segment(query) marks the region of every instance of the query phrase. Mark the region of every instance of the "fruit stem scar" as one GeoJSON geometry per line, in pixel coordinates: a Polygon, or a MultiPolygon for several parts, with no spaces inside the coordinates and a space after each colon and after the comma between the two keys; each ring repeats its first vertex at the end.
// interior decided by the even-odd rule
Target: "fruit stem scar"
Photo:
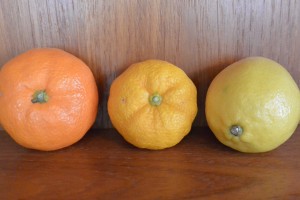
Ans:
{"type": "Polygon", "coordinates": [[[155,93],[149,97],[149,101],[152,106],[159,106],[160,105],[162,101],[162,97],[157,93],[155,93]]]}
{"type": "Polygon", "coordinates": [[[45,103],[47,102],[49,98],[45,90],[39,90],[35,92],[32,96],[31,102],[34,103],[45,103]]]}
{"type": "Polygon", "coordinates": [[[243,134],[243,130],[241,126],[237,125],[233,125],[232,127],[231,125],[230,132],[231,134],[235,136],[239,136],[243,134]]]}

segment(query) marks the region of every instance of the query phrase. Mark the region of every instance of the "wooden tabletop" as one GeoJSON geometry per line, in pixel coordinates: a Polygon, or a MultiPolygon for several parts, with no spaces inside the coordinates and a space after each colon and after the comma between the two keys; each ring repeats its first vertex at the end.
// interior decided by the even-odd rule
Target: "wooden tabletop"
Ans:
{"type": "Polygon", "coordinates": [[[229,149],[218,142],[208,128],[194,128],[188,136],[177,146],[165,150],[155,151],[137,149],[124,141],[122,137],[113,129],[92,130],[78,143],[70,147],[55,152],[42,152],[24,149],[16,144],[4,131],[0,131],[0,199],[132,199],[236,199],[240,198],[247,199],[300,199],[299,181],[300,177],[300,126],[293,136],[282,146],[270,152],[258,154],[245,154],[229,149]]]}

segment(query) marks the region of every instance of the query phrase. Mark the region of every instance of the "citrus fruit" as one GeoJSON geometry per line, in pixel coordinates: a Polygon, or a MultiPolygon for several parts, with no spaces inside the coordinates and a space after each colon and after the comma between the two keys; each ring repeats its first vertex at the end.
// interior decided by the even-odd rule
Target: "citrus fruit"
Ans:
{"type": "Polygon", "coordinates": [[[110,89],[110,93],[108,101],[108,111],[112,124],[125,139],[125,140],[139,148],[154,149],[162,149],[174,146],[182,140],[184,136],[188,134],[191,128],[192,124],[197,112],[197,91],[195,85],[181,69],[167,62],[158,60],[148,60],[143,62],[137,63],[132,65],[118,77],[113,82],[110,89]]]}
{"type": "Polygon", "coordinates": [[[300,119],[300,95],[299,88],[286,69],[274,61],[263,57],[248,57],[232,64],[219,73],[214,79],[208,89],[206,100],[206,116],[208,125],[219,141],[228,146],[239,151],[252,153],[259,152],[264,152],[272,150],[284,143],[293,133],[297,127],[300,119]]]}
{"type": "Polygon", "coordinates": [[[0,75],[0,120],[1,124],[8,134],[19,144],[27,148],[47,151],[59,149],[70,145],[81,139],[92,125],[96,118],[98,102],[98,90],[92,73],[89,68],[78,58],[62,50],[51,48],[42,48],[30,50],[14,58],[8,62],[1,68],[0,75]]]}

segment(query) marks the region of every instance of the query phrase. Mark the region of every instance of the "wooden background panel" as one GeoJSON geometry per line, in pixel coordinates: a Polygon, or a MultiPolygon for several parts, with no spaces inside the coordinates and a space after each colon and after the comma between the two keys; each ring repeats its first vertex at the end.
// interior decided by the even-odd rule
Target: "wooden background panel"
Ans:
{"type": "Polygon", "coordinates": [[[54,47],[61,48],[77,56],[87,63],[92,70],[96,78],[101,96],[98,116],[95,127],[111,127],[106,107],[111,82],[132,63],[152,58],[167,60],[183,69],[192,78],[198,89],[198,97],[199,113],[195,122],[196,126],[205,125],[204,108],[204,102],[207,89],[213,77],[225,67],[235,61],[247,56],[264,56],[274,59],[286,67],[300,87],[300,34],[300,2],[295,0],[218,0],[192,0],[188,1],[172,0],[93,0],[86,1],[74,0],[10,0],[8,1],[0,1],[0,66],[18,54],[32,48],[39,47],[54,47]]]}

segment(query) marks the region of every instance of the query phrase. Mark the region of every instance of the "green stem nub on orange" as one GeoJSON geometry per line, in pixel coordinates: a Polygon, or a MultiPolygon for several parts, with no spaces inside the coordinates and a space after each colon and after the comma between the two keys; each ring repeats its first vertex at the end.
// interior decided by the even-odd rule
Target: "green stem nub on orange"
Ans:
{"type": "Polygon", "coordinates": [[[45,90],[39,90],[35,92],[32,96],[31,102],[34,103],[45,103],[47,102],[49,98],[45,90]]]}
{"type": "Polygon", "coordinates": [[[157,93],[155,93],[149,97],[149,103],[153,106],[159,106],[162,102],[162,97],[157,93]]]}

